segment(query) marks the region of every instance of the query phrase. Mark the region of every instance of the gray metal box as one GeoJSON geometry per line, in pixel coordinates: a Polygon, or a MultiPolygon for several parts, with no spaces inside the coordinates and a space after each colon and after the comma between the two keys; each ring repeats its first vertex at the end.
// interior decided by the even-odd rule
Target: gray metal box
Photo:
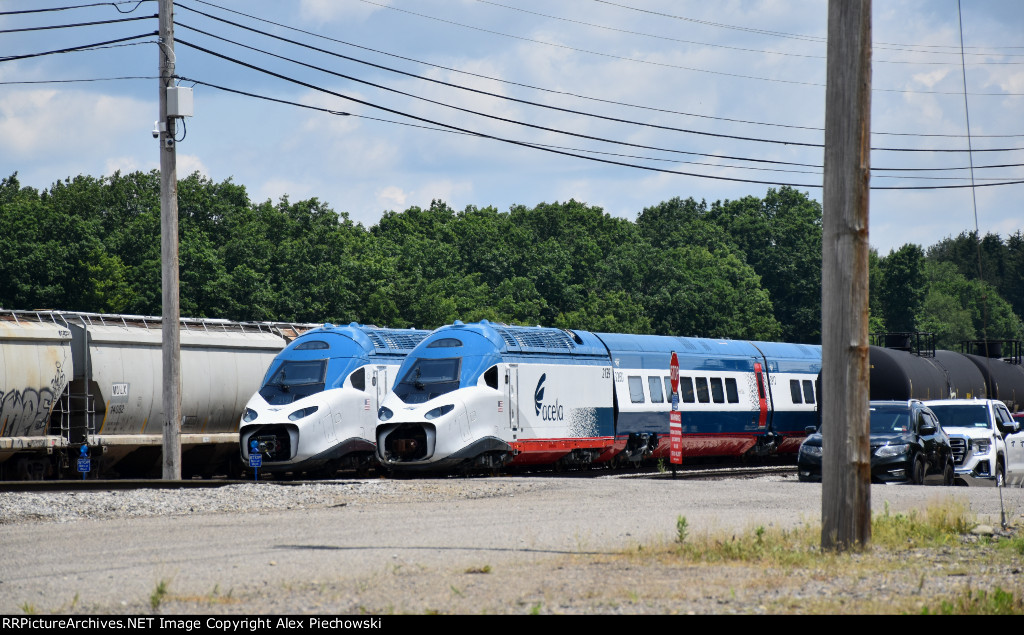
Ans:
{"type": "Polygon", "coordinates": [[[167,117],[189,117],[193,116],[194,109],[193,104],[193,89],[191,88],[177,86],[168,88],[166,93],[167,95],[167,117]]]}

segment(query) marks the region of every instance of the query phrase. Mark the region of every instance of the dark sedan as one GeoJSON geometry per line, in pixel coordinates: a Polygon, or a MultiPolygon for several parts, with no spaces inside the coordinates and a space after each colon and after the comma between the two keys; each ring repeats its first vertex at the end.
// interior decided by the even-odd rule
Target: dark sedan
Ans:
{"type": "MultiPolygon", "coordinates": [[[[930,409],[917,400],[904,401],[871,401],[870,409],[871,480],[878,483],[905,482],[922,485],[927,478],[940,481],[946,485],[953,485],[954,467],[949,439],[939,424],[938,419],[930,409]]],[[[820,430],[809,435],[801,445],[798,455],[798,475],[800,481],[822,481],[822,438],[820,430]]]]}

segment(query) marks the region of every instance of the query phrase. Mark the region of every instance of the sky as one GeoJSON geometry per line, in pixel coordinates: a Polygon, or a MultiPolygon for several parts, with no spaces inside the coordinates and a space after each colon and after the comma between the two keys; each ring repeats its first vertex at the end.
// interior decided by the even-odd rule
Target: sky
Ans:
{"type": "MultiPolygon", "coordinates": [[[[827,1],[821,0],[182,0],[175,3],[175,62],[180,86],[194,88],[194,113],[178,129],[177,166],[179,179],[197,171],[213,181],[243,184],[253,202],[317,198],[354,221],[370,227],[385,213],[443,201],[453,208],[529,206],[574,199],[633,220],[643,209],[677,197],[713,202],[765,196],[769,188],[790,185],[821,202],[826,70],[827,1]]],[[[879,0],[873,3],[870,242],[883,256],[909,242],[927,247],[967,230],[1008,236],[1024,229],[1024,3],[1017,0],[960,0],[932,0],[879,0]],[[970,184],[973,163],[975,189],[906,189],[970,184]]],[[[159,146],[151,134],[158,115],[157,1],[105,3],[84,0],[0,0],[0,178],[16,173],[22,185],[42,189],[67,178],[159,169],[159,146]],[[139,36],[98,49],[36,55],[139,36]]]]}

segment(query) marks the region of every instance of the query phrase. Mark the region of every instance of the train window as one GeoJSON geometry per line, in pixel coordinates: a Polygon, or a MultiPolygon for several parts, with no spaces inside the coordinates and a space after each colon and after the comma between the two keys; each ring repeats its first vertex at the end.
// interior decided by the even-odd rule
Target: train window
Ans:
{"type": "Polygon", "coordinates": [[[442,359],[431,359],[421,358],[416,360],[395,387],[394,394],[405,403],[412,404],[424,403],[436,397],[453,391],[459,388],[461,357],[442,359]]]}
{"type": "Polygon", "coordinates": [[[464,344],[459,339],[453,338],[442,338],[429,343],[425,348],[449,348],[460,347],[464,344]]]}
{"type": "Polygon", "coordinates": [[[679,387],[683,403],[695,403],[695,396],[693,383],[691,377],[680,377],[679,387]]]}
{"type": "Polygon", "coordinates": [[[794,404],[798,404],[802,403],[802,396],[800,384],[799,380],[790,380],[790,385],[792,400],[794,404]]]}
{"type": "Polygon", "coordinates": [[[696,390],[697,398],[700,403],[709,403],[710,399],[708,385],[708,380],[699,376],[696,380],[696,390]]]}
{"type": "Polygon", "coordinates": [[[671,401],[672,390],[671,385],[671,381],[670,377],[664,377],[664,390],[666,397],[666,401],[671,401]]]}
{"type": "Polygon", "coordinates": [[[362,367],[350,374],[352,387],[361,391],[365,391],[365,367],[362,367]]]}
{"type": "Polygon", "coordinates": [[[730,403],[739,403],[737,382],[735,378],[725,378],[725,385],[727,397],[727,401],[730,403]]]}
{"type": "Polygon", "coordinates": [[[722,378],[710,378],[710,384],[713,403],[724,403],[725,399],[722,378]]]}
{"type": "Polygon", "coordinates": [[[279,366],[271,377],[259,390],[260,395],[271,405],[284,405],[324,390],[327,360],[311,360],[307,361],[285,361],[279,366]]]}
{"type": "Polygon", "coordinates": [[[628,381],[630,396],[632,403],[643,403],[645,400],[643,388],[642,378],[638,376],[629,376],[628,381]]]}
{"type": "Polygon", "coordinates": [[[498,389],[498,366],[491,366],[484,374],[484,379],[486,385],[494,389],[498,389]]]}
{"type": "Polygon", "coordinates": [[[815,400],[813,382],[809,380],[803,380],[803,384],[804,402],[810,404],[814,404],[815,400]]]}
{"type": "Polygon", "coordinates": [[[661,377],[648,377],[649,390],[652,403],[662,403],[664,399],[662,390],[661,377]]]}
{"type": "Polygon", "coordinates": [[[295,347],[295,350],[319,350],[328,349],[329,347],[327,342],[320,340],[311,340],[302,342],[295,347]]]}

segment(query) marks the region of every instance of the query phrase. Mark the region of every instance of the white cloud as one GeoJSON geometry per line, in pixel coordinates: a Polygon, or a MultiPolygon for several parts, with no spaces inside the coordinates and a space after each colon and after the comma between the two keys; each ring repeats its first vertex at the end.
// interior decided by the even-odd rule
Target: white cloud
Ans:
{"type": "MultiPolygon", "coordinates": [[[[349,2],[334,0],[302,0],[300,4],[300,15],[305,20],[319,22],[328,22],[346,19],[365,19],[375,12],[383,10],[383,7],[361,2],[349,2]]],[[[377,5],[390,5],[390,0],[374,0],[377,5]]]]}
{"type": "Polygon", "coordinates": [[[407,195],[400,187],[394,186],[387,186],[377,191],[376,196],[376,201],[382,209],[387,209],[395,211],[402,211],[406,209],[407,195]]]}
{"type": "Polygon", "coordinates": [[[194,155],[178,153],[176,156],[176,165],[177,175],[179,179],[187,177],[195,172],[199,172],[203,176],[209,177],[209,172],[200,157],[194,155]]]}

